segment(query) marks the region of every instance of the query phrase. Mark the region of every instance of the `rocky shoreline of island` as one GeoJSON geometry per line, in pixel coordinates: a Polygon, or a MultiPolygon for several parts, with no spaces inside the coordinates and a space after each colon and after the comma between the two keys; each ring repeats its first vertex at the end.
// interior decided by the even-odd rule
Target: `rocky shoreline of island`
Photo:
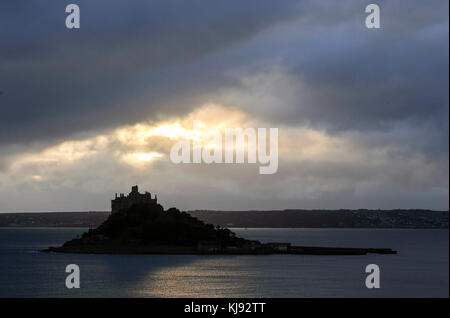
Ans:
{"type": "Polygon", "coordinates": [[[264,248],[252,249],[240,248],[232,249],[228,248],[213,250],[201,250],[192,247],[178,246],[120,246],[92,246],[52,247],[42,250],[42,252],[68,253],[89,254],[133,254],[166,255],[266,255],[279,254],[302,255],[356,255],[379,254],[397,254],[397,251],[387,248],[352,248],[330,247],[304,246],[290,246],[289,248],[281,250],[273,248],[264,248]]]}

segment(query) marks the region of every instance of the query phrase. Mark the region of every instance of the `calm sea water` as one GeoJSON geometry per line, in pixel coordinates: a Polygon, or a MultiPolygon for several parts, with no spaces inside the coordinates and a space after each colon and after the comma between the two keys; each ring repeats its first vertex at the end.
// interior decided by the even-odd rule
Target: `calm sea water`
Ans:
{"type": "Polygon", "coordinates": [[[53,228],[0,228],[0,297],[449,297],[449,230],[348,229],[234,229],[238,235],[267,242],[271,241],[290,242],[300,245],[359,247],[389,247],[399,251],[399,255],[333,256],[278,255],[259,256],[121,255],[93,255],[42,253],[38,251],[51,245],[58,245],[82,233],[85,229],[53,228]],[[365,287],[365,265],[375,263],[381,268],[381,289],[370,290],[365,287]],[[79,264],[81,272],[81,289],[69,289],[65,288],[65,266],[72,263],[79,264]]]}

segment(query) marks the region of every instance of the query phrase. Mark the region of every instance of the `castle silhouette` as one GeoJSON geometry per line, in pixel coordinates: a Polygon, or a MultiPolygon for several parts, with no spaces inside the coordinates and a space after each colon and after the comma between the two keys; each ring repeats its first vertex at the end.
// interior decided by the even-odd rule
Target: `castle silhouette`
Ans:
{"type": "Polygon", "coordinates": [[[111,214],[119,213],[122,211],[129,209],[132,205],[136,204],[157,205],[157,195],[153,199],[148,191],[143,194],[139,193],[137,184],[136,186],[132,186],[131,191],[127,197],[122,193],[118,196],[116,192],[115,199],[111,200],[111,214]]]}

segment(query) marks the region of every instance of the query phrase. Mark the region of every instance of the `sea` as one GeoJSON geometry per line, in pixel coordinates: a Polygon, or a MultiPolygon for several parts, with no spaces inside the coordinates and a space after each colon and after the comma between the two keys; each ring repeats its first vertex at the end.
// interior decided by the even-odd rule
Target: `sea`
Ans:
{"type": "Polygon", "coordinates": [[[333,298],[338,297],[449,297],[449,229],[302,229],[232,229],[239,236],[264,242],[289,242],[297,245],[314,246],[358,247],[392,248],[399,252],[395,255],[327,256],[293,255],[106,255],[44,253],[39,251],[49,246],[57,246],[87,230],[80,228],[0,228],[0,298],[25,297],[217,297],[225,298],[252,297],[276,298],[319,297],[333,298]],[[80,269],[80,288],[67,289],[65,282],[68,274],[65,270],[68,264],[77,264],[80,269]],[[380,288],[367,288],[365,283],[367,275],[366,266],[375,263],[380,269],[380,288]]]}

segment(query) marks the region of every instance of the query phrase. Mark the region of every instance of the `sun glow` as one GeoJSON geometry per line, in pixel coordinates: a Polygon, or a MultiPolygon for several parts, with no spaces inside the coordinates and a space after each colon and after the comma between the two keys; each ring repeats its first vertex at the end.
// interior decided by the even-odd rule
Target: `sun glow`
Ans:
{"type": "Polygon", "coordinates": [[[180,138],[184,136],[189,135],[189,130],[186,129],[181,126],[179,122],[174,122],[176,123],[158,126],[154,128],[149,129],[146,134],[147,137],[156,136],[160,136],[169,138],[174,139],[180,138]]]}
{"type": "Polygon", "coordinates": [[[159,158],[163,156],[162,154],[154,152],[150,153],[135,153],[130,155],[134,158],[135,158],[140,161],[149,161],[155,158],[159,158]]]}
{"type": "MultiPolygon", "coordinates": [[[[136,169],[150,168],[152,163],[168,155],[173,144],[183,139],[193,142],[201,142],[203,148],[211,150],[217,149],[223,146],[223,140],[216,140],[214,136],[225,133],[226,128],[241,127],[263,127],[268,125],[250,117],[244,112],[238,109],[215,104],[204,104],[183,117],[169,118],[165,120],[150,122],[143,121],[134,125],[122,126],[103,134],[79,140],[68,140],[44,149],[38,152],[22,154],[12,161],[15,171],[26,170],[28,176],[40,176],[44,177],[48,169],[63,168],[81,161],[99,156],[112,158],[116,163],[123,164],[136,169]],[[193,121],[201,121],[201,130],[193,128],[193,121]]],[[[304,128],[286,129],[285,135],[280,136],[280,150],[281,154],[294,160],[322,157],[328,153],[327,149],[334,148],[329,144],[339,142],[323,133],[304,128]]],[[[42,181],[37,177],[31,177],[35,181],[42,181]]],[[[349,148],[342,145],[343,150],[349,148]]],[[[243,147],[247,147],[246,141],[243,147]]]]}
{"type": "Polygon", "coordinates": [[[140,153],[126,153],[120,156],[120,161],[130,166],[135,168],[140,169],[147,167],[149,163],[153,162],[153,161],[163,157],[163,154],[156,152],[152,152],[144,153],[138,152],[140,153]]]}

